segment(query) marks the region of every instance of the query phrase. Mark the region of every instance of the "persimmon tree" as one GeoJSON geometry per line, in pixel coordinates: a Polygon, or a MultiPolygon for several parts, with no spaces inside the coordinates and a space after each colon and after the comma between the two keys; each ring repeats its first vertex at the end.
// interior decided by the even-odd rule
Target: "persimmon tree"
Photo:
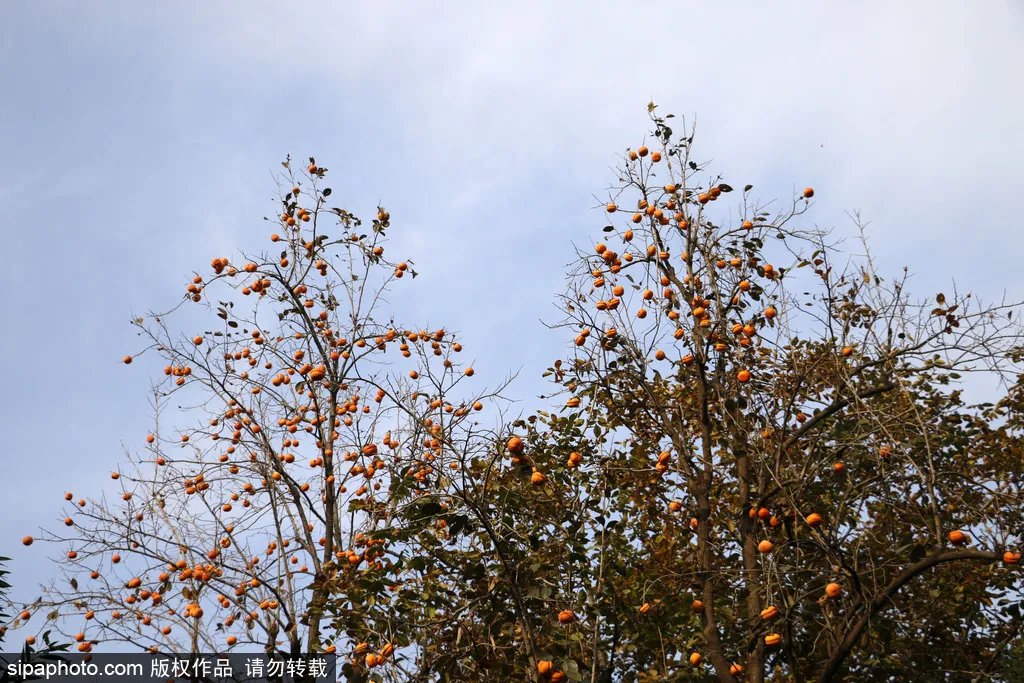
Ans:
{"type": "Polygon", "coordinates": [[[381,207],[368,225],[347,210],[331,206],[325,170],[312,160],[304,172],[284,161],[279,215],[267,220],[272,253],[220,256],[188,277],[182,302],[171,311],[133,319],[145,348],[124,360],[125,365],[156,355],[166,367],[153,389],[155,425],[140,449],[128,448],[122,466],[111,473],[113,492],[94,499],[67,493],[64,525],[35,539],[60,545],[63,573],[36,606],[87,653],[99,642],[137,645],[154,652],[182,654],[256,648],[292,656],[321,652],[356,653],[344,672],[355,679],[391,659],[396,643],[411,640],[398,625],[366,636],[369,642],[352,642],[325,611],[329,598],[336,609],[343,598],[358,609],[371,610],[398,556],[391,548],[395,506],[386,502],[455,472],[441,472],[437,434],[473,437],[477,416],[496,395],[471,389],[473,367],[460,361],[461,344],[446,329],[399,327],[387,307],[387,295],[417,277],[411,261],[390,261],[384,249],[391,216],[381,207]]]}
{"type": "Polygon", "coordinates": [[[595,651],[617,652],[620,669],[639,680],[678,680],[688,667],[712,672],[720,681],[831,681],[847,674],[857,680],[905,680],[906,672],[991,674],[1019,636],[1021,511],[1021,337],[1016,304],[984,305],[965,292],[918,301],[909,292],[907,276],[884,280],[868,258],[846,255],[826,231],[801,226],[815,192],[808,187],[780,210],[769,211],[754,199],[751,186],[735,189],[694,157],[692,127],[677,136],[652,107],[653,141],[627,153],[606,207],[611,222],[578,265],[563,303],[575,351],[548,371],[568,399],[560,415],[541,415],[528,441],[559,473],[561,499],[603,501],[589,518],[615,528],[613,544],[590,545],[601,551],[581,563],[604,568],[585,612],[595,651]],[[998,381],[1006,396],[995,404],[965,405],[959,380],[970,371],[998,381]],[[585,454],[578,466],[559,465],[573,450],[585,454]],[[617,599],[638,589],[626,615],[617,599]]]}

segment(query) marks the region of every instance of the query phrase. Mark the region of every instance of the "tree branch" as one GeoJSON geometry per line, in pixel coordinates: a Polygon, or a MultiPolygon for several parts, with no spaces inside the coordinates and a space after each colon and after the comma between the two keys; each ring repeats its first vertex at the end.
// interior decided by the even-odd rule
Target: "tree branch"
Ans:
{"type": "Polygon", "coordinates": [[[924,558],[908,567],[891,581],[878,596],[866,605],[864,612],[850,629],[826,662],[819,675],[815,679],[816,683],[827,683],[834,678],[847,657],[874,616],[885,608],[896,593],[905,585],[914,578],[935,566],[946,563],[964,560],[987,562],[994,562],[1000,559],[1000,553],[977,550],[958,550],[938,553],[924,558]]]}

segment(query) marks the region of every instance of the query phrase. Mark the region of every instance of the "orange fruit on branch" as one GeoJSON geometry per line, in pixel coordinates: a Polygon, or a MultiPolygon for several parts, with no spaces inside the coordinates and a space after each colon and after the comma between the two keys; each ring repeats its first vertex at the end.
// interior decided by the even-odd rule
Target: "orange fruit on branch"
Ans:
{"type": "Polygon", "coordinates": [[[969,537],[962,530],[954,530],[949,532],[948,537],[949,542],[954,545],[963,545],[969,542],[969,537]]]}

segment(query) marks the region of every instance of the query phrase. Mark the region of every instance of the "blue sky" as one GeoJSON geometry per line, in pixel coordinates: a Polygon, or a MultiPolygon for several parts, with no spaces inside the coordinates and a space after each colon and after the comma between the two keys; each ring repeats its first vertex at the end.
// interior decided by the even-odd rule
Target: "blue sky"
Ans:
{"type": "Polygon", "coordinates": [[[712,159],[732,184],[753,183],[762,199],[781,198],[808,184],[817,188],[815,207],[804,219],[852,235],[849,210],[863,213],[879,267],[892,273],[907,263],[923,296],[956,282],[989,297],[1024,295],[1019,195],[1022,186],[1024,9],[1016,2],[794,3],[553,2],[549,3],[276,3],[5,2],[0,7],[0,134],[4,155],[0,179],[5,257],[0,267],[3,379],[0,395],[7,483],[0,527],[0,554],[11,555],[18,596],[33,597],[36,579],[47,575],[46,548],[21,548],[19,537],[55,522],[63,491],[97,496],[126,445],[137,446],[149,430],[147,391],[157,360],[122,366],[118,359],[137,348],[129,317],[176,303],[192,270],[205,268],[212,256],[265,246],[264,216],[274,211],[272,173],[287,153],[329,166],[337,203],[367,217],[380,200],[393,214],[390,253],[414,258],[422,275],[395,306],[398,319],[460,330],[482,381],[497,384],[508,371],[523,370],[511,393],[528,410],[544,387],[539,375],[569,342],[546,332],[538,320],[558,317],[551,303],[575,244],[590,244],[604,220],[596,206],[611,182],[618,153],[640,143],[649,126],[644,105],[653,98],[664,111],[698,117],[698,157],[712,159]]]}

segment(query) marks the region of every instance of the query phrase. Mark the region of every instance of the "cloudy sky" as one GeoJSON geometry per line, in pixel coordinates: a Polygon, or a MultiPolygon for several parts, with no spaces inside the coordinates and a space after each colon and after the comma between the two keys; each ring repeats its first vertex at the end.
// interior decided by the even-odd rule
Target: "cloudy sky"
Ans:
{"type": "Polygon", "coordinates": [[[818,191],[807,221],[851,234],[851,210],[867,218],[876,261],[888,272],[909,265],[922,296],[956,282],[989,297],[1024,294],[1020,211],[1024,53],[1024,7],[1018,2],[789,3],[739,2],[279,3],[3,2],[0,6],[0,199],[5,255],[0,266],[3,386],[0,396],[6,487],[0,526],[0,554],[13,556],[18,596],[32,597],[36,578],[48,572],[43,548],[22,549],[17,539],[53,522],[65,489],[87,497],[100,493],[125,444],[135,447],[149,430],[147,388],[158,361],[123,366],[120,357],[137,349],[130,315],[169,306],[180,298],[186,274],[239,247],[262,249],[267,232],[260,218],[274,211],[272,173],[287,153],[329,166],[336,201],[365,216],[380,202],[391,209],[394,241],[388,251],[415,259],[423,276],[397,306],[398,319],[460,330],[480,376],[495,383],[509,370],[522,370],[512,393],[527,410],[543,387],[538,375],[568,342],[543,330],[575,243],[589,244],[603,220],[595,206],[612,180],[617,155],[648,132],[646,102],[698,119],[697,157],[712,160],[733,184],[754,183],[761,198],[784,197],[808,184],[818,191]]]}

